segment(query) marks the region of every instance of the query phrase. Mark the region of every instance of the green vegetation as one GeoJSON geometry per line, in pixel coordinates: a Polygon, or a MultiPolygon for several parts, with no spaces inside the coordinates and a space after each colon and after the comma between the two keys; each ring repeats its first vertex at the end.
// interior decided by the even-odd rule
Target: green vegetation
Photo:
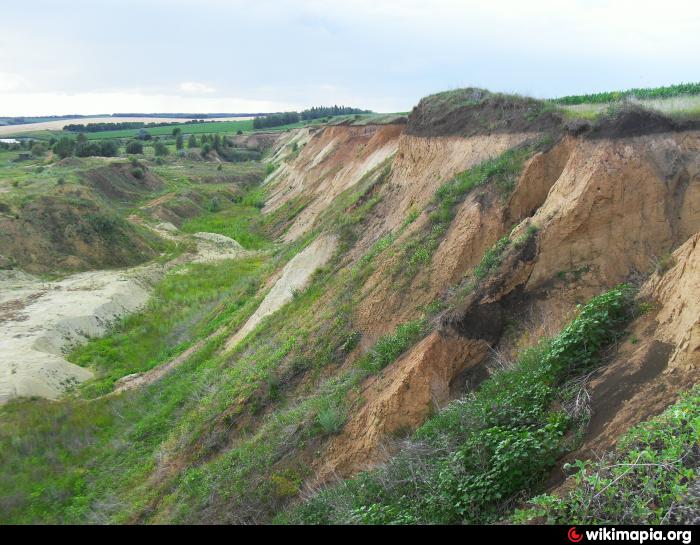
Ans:
{"type": "Polygon", "coordinates": [[[452,404],[424,424],[398,454],[384,467],[327,488],[282,518],[286,521],[312,523],[360,523],[383,524],[410,523],[480,523],[491,522],[503,516],[517,495],[536,488],[561,454],[575,447],[570,431],[586,425],[586,416],[567,409],[567,381],[584,372],[597,363],[600,350],[617,339],[633,314],[633,289],[623,285],[591,300],[558,336],[524,352],[513,368],[496,372],[475,394],[452,404]]]}
{"type": "Polygon", "coordinates": [[[567,105],[610,103],[633,97],[639,99],[658,99],[669,98],[687,95],[696,95],[700,94],[700,83],[684,83],[670,86],[651,88],[635,88],[623,91],[604,92],[585,95],[574,95],[553,99],[555,103],[567,105]]]}
{"type": "Polygon", "coordinates": [[[73,139],[66,137],[62,137],[54,144],[53,149],[54,153],[58,155],[61,158],[65,158],[69,156],[73,153],[75,145],[73,139]]]}
{"type": "Polygon", "coordinates": [[[69,361],[92,368],[99,378],[86,384],[81,390],[87,398],[102,395],[112,390],[116,380],[128,374],[145,371],[170,359],[199,339],[212,332],[216,325],[222,323],[240,308],[243,303],[257,292],[260,269],[265,261],[260,257],[237,260],[227,260],[220,264],[197,264],[189,266],[179,274],[171,274],[158,284],[146,309],[122,320],[108,337],[93,340],[75,349],[69,357],[69,361]]]}
{"type": "Polygon", "coordinates": [[[241,244],[244,248],[252,250],[264,248],[267,240],[262,232],[254,226],[253,221],[259,214],[262,195],[260,189],[247,194],[240,202],[223,209],[212,209],[210,201],[209,213],[205,213],[187,221],[182,225],[181,230],[186,233],[209,232],[221,234],[232,238],[241,244]]]}
{"type": "Polygon", "coordinates": [[[63,127],[64,131],[79,133],[88,132],[86,133],[97,132],[102,132],[116,130],[151,128],[171,125],[178,122],[150,122],[150,123],[135,121],[130,121],[128,122],[107,122],[80,124],[69,124],[63,127]]]}
{"type": "Polygon", "coordinates": [[[127,143],[124,151],[128,154],[143,154],[143,145],[140,141],[136,140],[132,140],[127,143]]]}
{"type": "Polygon", "coordinates": [[[396,329],[394,333],[381,337],[370,351],[358,361],[358,366],[371,373],[376,373],[394,361],[418,340],[426,334],[427,330],[427,322],[424,317],[416,320],[401,324],[396,329]]]}
{"type": "MultiPolygon", "coordinates": [[[[326,206],[305,235],[291,245],[274,243],[310,203],[309,195],[299,195],[263,217],[266,190],[257,184],[275,168],[252,161],[234,164],[203,161],[194,153],[231,159],[240,151],[210,125],[196,136],[182,127],[165,127],[170,133],[131,141],[125,151],[139,156],[117,165],[99,158],[71,159],[48,166],[48,159],[14,163],[20,150],[0,151],[9,178],[18,183],[1,202],[8,217],[44,192],[58,189],[76,202],[87,194],[85,170],[100,168],[100,182],[111,181],[106,165],[122,172],[137,189],[156,180],[158,189],[137,194],[131,201],[118,196],[108,213],[84,216],[93,231],[113,237],[128,216],[145,221],[173,219],[183,233],[214,232],[229,236],[254,252],[241,259],[177,267],[154,287],[154,296],[143,310],[114,324],[108,335],[71,351],[70,360],[93,370],[97,376],[56,403],[24,399],[0,407],[0,498],[0,523],[148,523],[267,522],[277,516],[279,522],[382,523],[492,522],[511,517],[515,504],[536,493],[560,456],[576,448],[587,426],[588,412],[574,402],[584,377],[600,363],[600,353],[618,340],[636,310],[631,287],[623,285],[591,300],[559,335],[521,353],[514,366],[497,371],[478,389],[434,415],[401,446],[405,447],[384,467],[322,490],[309,501],[294,504],[322,449],[364,402],[362,385],[370,375],[381,373],[436,328],[438,314],[455,307],[465,293],[471,293],[534,239],[536,227],[498,239],[471,272],[436,301],[416,303],[407,320],[370,343],[356,320],[369,287],[376,286],[374,271],[393,271],[387,263],[414,270],[430,261],[465,197],[479,187],[487,198],[505,198],[512,190],[525,161],[547,142],[518,147],[457,175],[437,191],[427,210],[427,227],[406,231],[423,211],[411,209],[402,225],[367,247],[356,245],[390,203],[382,203],[383,187],[390,178],[393,157],[379,165],[326,206]],[[281,268],[322,233],[339,235],[339,251],[286,306],[264,319],[244,340],[232,347],[226,343],[258,306],[281,268]],[[108,397],[119,378],[162,366],[201,340],[202,347],[154,384],[108,397]],[[192,154],[181,150],[187,134],[192,154]]],[[[657,486],[666,501],[684,491],[691,474],[680,471],[669,483],[639,477],[639,488],[657,486]]],[[[596,503],[582,496],[552,508],[553,518],[562,521],[571,510],[596,503]]],[[[555,500],[544,496],[519,516],[524,520],[555,500]]],[[[671,421],[681,427],[685,447],[692,432],[686,422],[671,421]]],[[[442,97],[461,108],[464,92],[442,97]]],[[[597,504],[595,518],[615,508],[612,498],[606,508],[597,504]]],[[[104,141],[81,139],[79,145],[90,146],[104,141]]],[[[579,482],[582,491],[592,478],[591,472],[579,482]]],[[[653,434],[643,440],[658,446],[653,434]]],[[[669,438],[670,452],[679,445],[669,438]]],[[[643,512],[636,503],[628,510],[643,512]]]]}
{"type": "Polygon", "coordinates": [[[692,517],[697,515],[697,495],[693,496],[689,489],[691,485],[697,485],[698,473],[698,454],[700,447],[700,387],[695,387],[661,415],[632,429],[619,440],[616,450],[597,460],[577,461],[564,469],[574,469],[573,484],[562,497],[547,495],[538,496],[530,501],[532,507],[517,512],[512,519],[516,522],[526,522],[536,517],[550,524],[645,524],[692,523],[692,517]]]}
{"type": "Polygon", "coordinates": [[[447,231],[454,217],[458,204],[462,202],[470,192],[476,188],[488,185],[493,187],[501,197],[507,196],[513,189],[525,161],[547,142],[538,143],[510,149],[499,156],[485,161],[459,174],[438,188],[428,209],[430,222],[424,233],[407,244],[406,249],[408,267],[404,269],[407,274],[412,275],[416,273],[419,267],[430,262],[433,254],[447,231]]]}
{"type": "Polygon", "coordinates": [[[339,116],[346,116],[356,114],[367,114],[372,113],[368,110],[363,110],[356,108],[341,106],[333,106],[331,107],[313,107],[300,113],[296,112],[288,112],[268,114],[255,117],[253,124],[254,129],[259,129],[289,125],[295,124],[301,121],[308,121],[339,116]]]}

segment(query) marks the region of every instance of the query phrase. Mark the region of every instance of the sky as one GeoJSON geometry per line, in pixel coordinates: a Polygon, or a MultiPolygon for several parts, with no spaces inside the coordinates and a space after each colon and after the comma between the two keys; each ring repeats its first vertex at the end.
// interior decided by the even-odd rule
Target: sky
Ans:
{"type": "Polygon", "coordinates": [[[478,0],[100,0],[4,0],[0,17],[0,116],[27,116],[132,112],[245,113],[296,110],[316,105],[342,104],[382,112],[408,111],[426,94],[469,85],[545,98],[573,94],[700,81],[700,3],[696,0],[478,0]]]}

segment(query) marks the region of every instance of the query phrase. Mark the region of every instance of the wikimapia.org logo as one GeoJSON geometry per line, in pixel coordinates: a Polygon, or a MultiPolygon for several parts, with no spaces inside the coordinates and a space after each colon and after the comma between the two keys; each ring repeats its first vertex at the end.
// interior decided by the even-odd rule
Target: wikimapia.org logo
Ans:
{"type": "Polygon", "coordinates": [[[584,533],[587,541],[632,541],[642,544],[648,541],[679,541],[686,545],[692,543],[692,530],[670,530],[666,531],[658,529],[650,528],[647,530],[618,530],[614,528],[599,528],[595,530],[586,530],[581,533],[574,526],[569,529],[567,533],[568,540],[574,543],[580,543],[584,538],[584,533]]]}

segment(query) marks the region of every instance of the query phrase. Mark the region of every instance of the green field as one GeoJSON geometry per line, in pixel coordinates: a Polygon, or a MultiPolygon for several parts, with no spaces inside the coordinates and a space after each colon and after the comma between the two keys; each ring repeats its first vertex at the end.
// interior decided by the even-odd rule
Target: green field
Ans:
{"type": "MultiPolygon", "coordinates": [[[[244,133],[257,132],[274,132],[309,126],[324,124],[326,118],[319,118],[281,126],[255,130],[252,119],[236,121],[224,121],[200,123],[179,123],[145,129],[153,136],[170,136],[174,128],[179,127],[185,136],[192,134],[236,134],[239,130],[244,133]]],[[[390,122],[402,114],[369,114],[343,115],[330,118],[328,124],[338,124],[352,119],[357,124],[365,124],[369,122],[384,123],[390,122]]],[[[141,129],[124,129],[122,130],[106,131],[90,133],[84,133],[89,140],[115,139],[126,139],[135,138],[141,129]]],[[[77,136],[77,132],[50,130],[41,130],[7,135],[6,138],[33,138],[43,140],[65,136],[77,136]]],[[[84,121],[89,123],[89,118],[84,121]]]]}
{"type": "Polygon", "coordinates": [[[552,102],[566,105],[589,104],[601,104],[615,102],[627,98],[633,97],[639,99],[661,99],[700,94],[700,83],[684,83],[675,85],[652,88],[634,88],[622,91],[613,91],[581,95],[572,95],[553,99],[552,102]]]}

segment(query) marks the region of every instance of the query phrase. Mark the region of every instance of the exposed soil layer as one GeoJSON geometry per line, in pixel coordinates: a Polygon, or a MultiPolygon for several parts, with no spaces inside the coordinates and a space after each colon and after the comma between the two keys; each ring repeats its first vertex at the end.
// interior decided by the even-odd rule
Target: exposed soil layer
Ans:
{"type": "MultiPolygon", "coordinates": [[[[417,427],[433,407],[474,387],[488,375],[489,346],[507,360],[546,335],[555,335],[574,314],[576,305],[623,281],[649,270],[665,253],[678,247],[700,229],[700,134],[691,130],[612,139],[566,137],[528,161],[508,198],[499,197],[488,187],[474,189],[459,206],[451,225],[431,261],[410,283],[397,290],[397,268],[406,256],[398,250],[375,257],[375,272],[364,285],[355,321],[362,333],[361,350],[368,350],[379,337],[392,331],[397,324],[416,318],[426,304],[439,297],[482,259],[485,251],[506,234],[514,241],[534,226],[538,233],[505,254],[500,265],[454,313],[442,319],[436,335],[414,347],[377,377],[369,379],[362,389],[364,402],[339,436],[331,441],[327,458],[316,467],[321,482],[336,474],[347,475],[378,462],[386,455],[392,434],[417,427]],[[445,338],[485,347],[456,364],[443,367],[438,357],[445,338]],[[414,394],[437,367],[445,371],[434,396],[414,394]]],[[[396,229],[413,205],[420,210],[441,183],[467,166],[529,139],[527,134],[502,134],[488,136],[424,138],[402,134],[388,183],[383,184],[376,216],[357,244],[365,248],[389,230],[396,229]],[[462,151],[459,162],[449,160],[452,149],[462,151]]],[[[679,346],[690,346],[697,341],[656,336],[656,342],[622,360],[632,367],[625,369],[611,367],[599,380],[610,385],[611,391],[594,396],[592,433],[603,446],[634,422],[626,406],[648,401],[638,415],[655,415],[675,398],[667,390],[671,384],[652,390],[650,384],[666,384],[664,365],[675,358],[679,346]]],[[[421,215],[393,245],[399,249],[410,233],[425,228],[427,217],[421,215]]],[[[690,284],[679,302],[695,289],[690,284]]],[[[687,375],[678,385],[692,384],[687,375]]],[[[658,295],[658,299],[668,301],[670,295],[658,295]]],[[[681,319],[676,313],[668,321],[681,319]]]]}
{"type": "Polygon", "coordinates": [[[329,261],[336,249],[337,242],[334,237],[325,236],[317,239],[293,258],[283,269],[280,276],[270,290],[258,308],[248,320],[229,340],[226,345],[226,349],[231,349],[249,334],[263,319],[276,311],[293,298],[296,292],[305,288],[314,272],[329,261]]]}
{"type": "Polygon", "coordinates": [[[589,138],[620,138],[668,132],[677,132],[700,129],[700,120],[679,120],[668,117],[659,112],[642,108],[638,106],[629,105],[624,106],[621,110],[610,115],[603,115],[584,135],[589,138]]]}

